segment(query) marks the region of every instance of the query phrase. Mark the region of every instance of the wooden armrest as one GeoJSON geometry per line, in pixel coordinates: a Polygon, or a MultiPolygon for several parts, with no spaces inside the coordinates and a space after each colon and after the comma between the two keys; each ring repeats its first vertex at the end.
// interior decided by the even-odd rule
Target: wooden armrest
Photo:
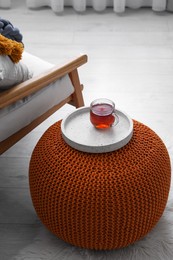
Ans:
{"type": "Polygon", "coordinates": [[[17,85],[8,90],[1,93],[0,96],[0,108],[3,108],[33,93],[34,93],[39,90],[63,76],[73,71],[82,65],[87,62],[87,55],[81,55],[81,56],[71,61],[60,67],[60,66],[56,65],[52,68],[45,72],[28,80],[17,85]]]}

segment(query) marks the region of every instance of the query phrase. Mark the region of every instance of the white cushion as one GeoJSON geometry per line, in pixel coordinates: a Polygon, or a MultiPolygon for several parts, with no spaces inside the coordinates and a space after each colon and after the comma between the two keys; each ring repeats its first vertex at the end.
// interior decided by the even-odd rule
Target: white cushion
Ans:
{"type": "Polygon", "coordinates": [[[22,62],[27,65],[28,69],[33,73],[33,76],[36,76],[40,74],[53,67],[55,65],[53,64],[48,62],[40,58],[25,51],[24,51],[22,55],[22,62]]]}
{"type": "MultiPolygon", "coordinates": [[[[30,123],[39,116],[46,111],[57,104],[64,99],[70,95],[74,92],[74,88],[68,75],[65,76],[32,95],[29,96],[11,105],[6,108],[0,110],[0,141],[5,139],[22,128],[30,123]]],[[[39,73],[44,72],[54,66],[54,65],[47,62],[37,57],[27,53],[24,53],[22,61],[26,64],[28,68],[33,69],[33,74],[38,75],[39,73]]]]}
{"type": "Polygon", "coordinates": [[[32,72],[30,72],[27,66],[21,61],[20,61],[17,63],[12,62],[12,60],[6,55],[0,55],[0,90],[6,90],[32,77],[32,72]]]}

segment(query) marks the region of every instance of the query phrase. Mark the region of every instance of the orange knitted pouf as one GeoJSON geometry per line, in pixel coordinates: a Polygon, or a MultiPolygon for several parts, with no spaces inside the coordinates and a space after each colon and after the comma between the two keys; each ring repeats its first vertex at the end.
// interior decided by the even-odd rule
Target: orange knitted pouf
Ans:
{"type": "Polygon", "coordinates": [[[36,211],[40,219],[49,230],[65,241],[77,246],[90,249],[100,249],[98,250],[121,248],[133,243],[143,237],[153,228],[160,218],[166,205],[170,186],[171,171],[169,155],[164,144],[157,134],[146,126],[138,122],[134,121],[134,132],[131,141],[124,147],[114,152],[99,154],[91,154],[78,151],[72,148],[65,143],[61,136],[60,121],[54,124],[43,135],[36,146],[31,157],[29,174],[31,197],[36,211]]]}

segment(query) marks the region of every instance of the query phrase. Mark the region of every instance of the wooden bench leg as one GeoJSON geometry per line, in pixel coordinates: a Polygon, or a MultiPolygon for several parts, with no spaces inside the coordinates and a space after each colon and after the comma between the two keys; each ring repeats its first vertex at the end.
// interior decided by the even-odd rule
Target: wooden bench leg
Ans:
{"type": "Polygon", "coordinates": [[[79,77],[77,69],[75,69],[75,70],[69,73],[69,76],[71,80],[74,87],[74,91],[75,90],[73,94],[74,106],[75,104],[76,108],[78,108],[84,106],[84,102],[82,92],[83,87],[82,86],[80,83],[79,77]]]}

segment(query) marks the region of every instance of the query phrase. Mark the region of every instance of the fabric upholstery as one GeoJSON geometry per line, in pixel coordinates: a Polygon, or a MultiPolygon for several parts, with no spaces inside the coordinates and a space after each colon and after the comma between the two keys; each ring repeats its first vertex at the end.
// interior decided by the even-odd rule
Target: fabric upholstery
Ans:
{"type": "MultiPolygon", "coordinates": [[[[46,111],[51,108],[70,95],[74,92],[74,88],[70,80],[68,74],[32,95],[30,95],[0,110],[0,141],[2,141],[11,135],[30,123],[39,116],[46,111]]],[[[21,62],[28,67],[30,72],[32,69],[33,76],[36,76],[48,70],[55,65],[43,60],[38,57],[31,54],[27,52],[23,52],[23,57],[21,62]]]]}
{"type": "Polygon", "coordinates": [[[9,56],[4,55],[0,55],[0,91],[9,89],[10,88],[32,77],[32,71],[28,69],[27,65],[20,61],[17,63],[12,62],[12,61],[9,57],[9,56]]]}

